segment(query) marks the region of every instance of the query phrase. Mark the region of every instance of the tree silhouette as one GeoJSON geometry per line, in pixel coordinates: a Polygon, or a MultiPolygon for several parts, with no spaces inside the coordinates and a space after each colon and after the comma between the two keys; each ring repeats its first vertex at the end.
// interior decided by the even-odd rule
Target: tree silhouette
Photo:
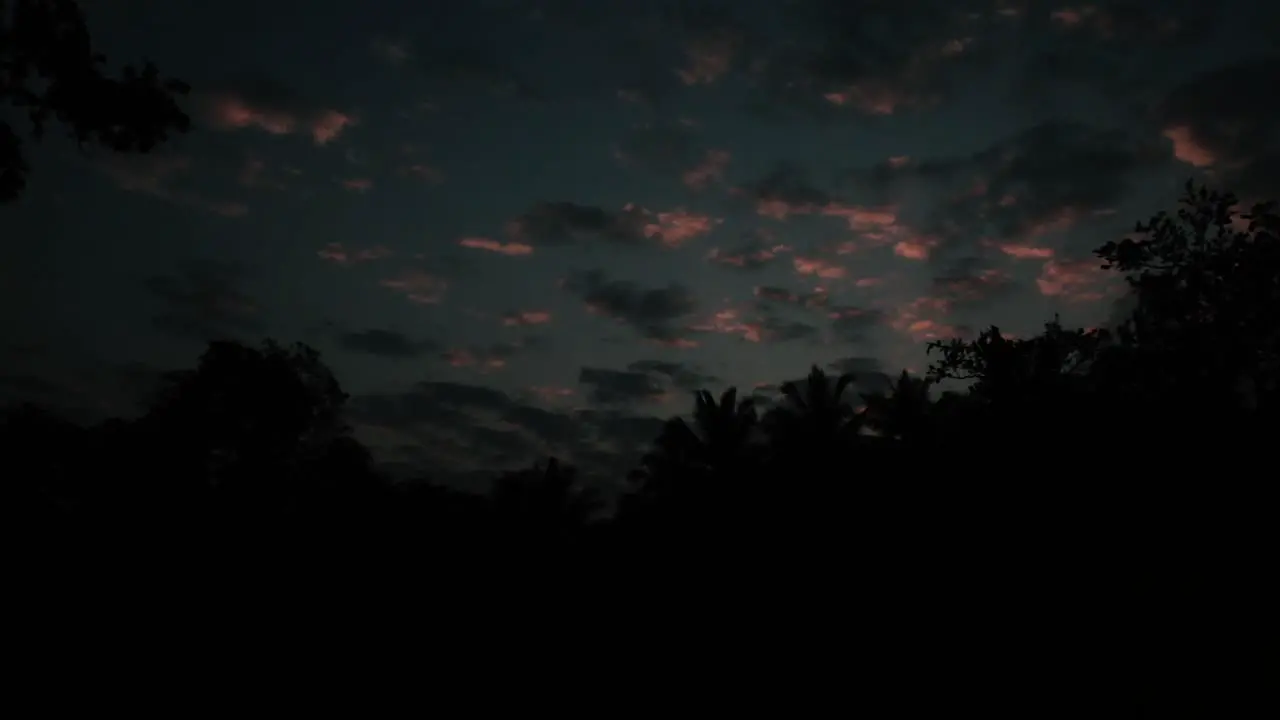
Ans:
{"type": "Polygon", "coordinates": [[[861,422],[853,407],[845,398],[845,392],[855,379],[852,374],[843,374],[833,379],[814,364],[804,382],[786,382],[781,386],[782,402],[767,412],[762,423],[776,454],[786,459],[782,462],[798,467],[802,465],[810,472],[820,468],[831,468],[832,455],[857,437],[861,422]]]}
{"type": "Polygon", "coordinates": [[[269,340],[259,349],[227,341],[211,342],[195,370],[171,373],[154,406],[141,423],[146,432],[164,444],[163,461],[189,481],[214,490],[234,505],[283,511],[291,501],[308,467],[314,467],[335,451],[331,446],[348,432],[341,415],[346,396],[315,350],[301,344],[288,348],[269,340]]]}
{"type": "MultiPolygon", "coordinates": [[[[117,79],[104,74],[105,57],[94,51],[82,11],[74,0],[5,0],[0,3],[0,100],[26,111],[33,139],[41,139],[52,119],[60,122],[81,146],[90,141],[117,152],[147,152],[176,132],[187,132],[191,121],[176,101],[190,90],[182,81],[163,78],[151,61],[144,62],[141,68],[125,66],[117,79]]],[[[17,199],[26,185],[29,168],[23,153],[21,135],[6,122],[0,120],[0,203],[17,199]]]]}
{"type": "Polygon", "coordinates": [[[863,394],[862,397],[866,404],[862,414],[864,424],[884,437],[911,442],[923,442],[932,438],[934,419],[930,391],[933,381],[929,378],[913,377],[904,369],[885,394],[863,394]]]}

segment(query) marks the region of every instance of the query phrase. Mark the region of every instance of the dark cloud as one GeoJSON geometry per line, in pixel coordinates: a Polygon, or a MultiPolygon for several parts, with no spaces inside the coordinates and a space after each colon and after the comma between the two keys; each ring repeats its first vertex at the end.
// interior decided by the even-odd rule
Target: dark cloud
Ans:
{"type": "Polygon", "coordinates": [[[1053,121],[1033,126],[971,155],[902,164],[895,168],[877,167],[865,178],[882,187],[905,181],[924,182],[936,200],[925,208],[909,208],[920,214],[921,229],[944,242],[930,257],[945,260],[976,254],[978,241],[1019,242],[1113,213],[1139,183],[1151,177],[1151,171],[1169,168],[1172,159],[1165,143],[1157,134],[1096,127],[1077,122],[1053,121]]]}
{"type": "Polygon", "coordinates": [[[931,295],[936,298],[944,299],[952,310],[986,308],[993,302],[1004,300],[1024,289],[1009,274],[993,268],[979,258],[967,257],[955,261],[943,272],[933,277],[931,281],[931,295]]]}
{"type": "Polygon", "coordinates": [[[817,290],[809,292],[796,292],[775,286],[757,286],[754,290],[754,294],[762,303],[771,304],[779,304],[818,309],[827,307],[830,302],[830,295],[825,290],[817,290]]]}
{"type": "Polygon", "coordinates": [[[682,285],[672,284],[664,288],[644,289],[628,281],[608,280],[600,270],[573,274],[564,283],[565,289],[581,298],[594,310],[633,327],[646,338],[662,341],[676,340],[683,335],[683,330],[674,326],[675,322],[696,310],[696,304],[692,292],[682,285]]]}
{"type": "Polygon", "coordinates": [[[825,205],[831,201],[831,195],[811,183],[806,172],[796,164],[785,162],[779,164],[769,173],[758,181],[742,188],[750,199],[759,203],[779,202],[791,206],[804,206],[811,207],[825,205]]]}
{"type": "Polygon", "coordinates": [[[631,363],[627,369],[634,372],[639,372],[664,378],[678,389],[690,391],[706,389],[711,385],[721,383],[721,379],[713,375],[708,374],[682,363],[653,360],[644,360],[631,363]]]}
{"type": "Polygon", "coordinates": [[[510,234],[523,241],[536,245],[564,245],[593,239],[628,244],[641,243],[645,238],[645,228],[648,222],[643,211],[638,208],[629,207],[616,211],[608,211],[599,207],[582,205],[570,202],[539,202],[509,224],[510,234]]]}
{"type": "Polygon", "coordinates": [[[256,304],[242,287],[244,272],[237,264],[206,260],[191,263],[178,274],[149,277],[143,282],[148,291],[163,303],[163,308],[151,319],[156,328],[169,335],[200,340],[242,339],[263,333],[263,327],[256,304]]]}
{"type": "Polygon", "coordinates": [[[1280,152],[1280,94],[1265,88],[1274,88],[1280,81],[1280,53],[1252,58],[1202,74],[1174,88],[1164,99],[1157,111],[1162,131],[1184,131],[1186,141],[1207,152],[1214,165],[1225,170],[1227,177],[1222,179],[1230,185],[1240,184],[1239,192],[1260,193],[1268,196],[1280,190],[1275,161],[1280,152]]]}
{"type": "Polygon", "coordinates": [[[607,405],[616,404],[627,404],[651,400],[661,396],[665,390],[646,372],[621,371],[597,368],[584,367],[580,369],[578,383],[589,387],[588,397],[594,402],[607,405]]]}
{"type": "Polygon", "coordinates": [[[678,123],[645,123],[630,129],[616,147],[616,153],[621,161],[628,165],[660,173],[681,173],[700,160],[701,149],[695,131],[687,125],[678,123]]]}
{"type": "Polygon", "coordinates": [[[434,343],[427,341],[414,341],[401,332],[384,329],[372,328],[366,330],[342,333],[337,340],[343,349],[353,352],[388,358],[414,358],[435,347],[434,343]]]}
{"type": "Polygon", "coordinates": [[[529,348],[539,343],[533,337],[520,342],[499,342],[490,344],[456,348],[450,348],[439,355],[441,359],[457,367],[481,366],[494,368],[505,366],[508,361],[529,348]]]}
{"type": "Polygon", "coordinates": [[[820,334],[818,328],[810,324],[798,321],[775,318],[767,318],[762,325],[762,341],[769,342],[784,342],[796,340],[816,340],[820,334]]]}
{"type": "Polygon", "coordinates": [[[833,319],[830,326],[832,334],[838,341],[850,343],[863,343],[870,340],[872,331],[884,324],[886,318],[883,312],[875,309],[839,306],[831,308],[833,319]]]}

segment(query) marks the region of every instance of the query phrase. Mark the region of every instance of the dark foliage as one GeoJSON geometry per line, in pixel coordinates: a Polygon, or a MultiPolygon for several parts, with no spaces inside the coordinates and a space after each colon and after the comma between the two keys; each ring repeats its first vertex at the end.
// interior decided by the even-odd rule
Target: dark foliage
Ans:
{"type": "MultiPolygon", "coordinates": [[[[117,78],[104,74],[105,57],[94,50],[82,12],[75,0],[0,0],[0,104],[10,105],[26,113],[33,139],[42,139],[52,120],[62,124],[78,144],[95,143],[116,152],[148,152],[175,132],[187,132],[191,121],[176,102],[190,90],[184,82],[162,77],[152,62],[144,62],[141,67],[125,66],[117,78]]],[[[26,186],[29,167],[23,154],[21,132],[0,118],[0,204],[18,198],[26,186]]]]}
{"type": "Polygon", "coordinates": [[[1107,329],[1071,330],[1054,320],[1038,336],[1012,340],[993,326],[974,339],[931,344],[935,360],[926,379],[903,373],[883,394],[851,397],[849,376],[831,378],[816,366],[804,381],[783,386],[779,405],[762,416],[733,390],[697,393],[691,417],[670,419],[612,513],[557,460],[497,478],[488,496],[461,493],[425,482],[389,484],[341,421],[344,394],[312,349],[213,343],[193,371],[174,374],[146,417],[84,429],[28,407],[9,414],[0,437],[9,468],[7,505],[29,557],[83,563],[127,555],[187,569],[284,567],[320,574],[382,570],[437,595],[467,573],[503,579],[512,604],[571,587],[583,590],[574,607],[603,602],[603,587],[626,589],[615,597],[710,619],[737,612],[785,614],[800,627],[812,613],[859,621],[887,667],[908,660],[898,646],[958,647],[935,676],[948,694],[985,673],[1000,673],[1003,699],[1117,717],[1211,717],[1196,709],[1222,700],[1215,689],[1265,668],[1251,649],[1220,655],[1222,637],[1256,637],[1276,540],[1271,448],[1280,402],[1280,227],[1268,205],[1237,216],[1234,197],[1189,187],[1180,209],[1136,227],[1141,239],[1103,245],[1098,258],[1127,278],[1134,301],[1132,314],[1107,329]],[[959,380],[969,385],[934,396],[939,385],[959,380]]]}

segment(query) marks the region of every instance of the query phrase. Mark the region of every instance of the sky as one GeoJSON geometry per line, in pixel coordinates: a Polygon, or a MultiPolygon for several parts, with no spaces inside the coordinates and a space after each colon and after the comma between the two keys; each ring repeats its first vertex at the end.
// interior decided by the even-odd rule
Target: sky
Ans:
{"type": "Polygon", "coordinates": [[[780,382],[802,377],[810,366],[857,373],[862,390],[874,390],[888,373],[927,370],[926,343],[998,326],[1009,335],[1031,336],[1057,313],[1067,325],[1093,327],[1113,316],[1124,289],[1090,252],[1175,201],[1189,177],[1227,187],[1247,201],[1279,196],[1280,5],[1250,0],[1047,2],[1032,0],[797,0],[714,2],[651,0],[476,0],[454,3],[331,0],[185,3],[156,0],[83,0],[94,42],[114,65],[148,59],[191,85],[192,132],[143,157],[80,150],[54,136],[28,149],[33,170],[24,198],[0,209],[6,257],[0,267],[0,401],[32,400],[84,418],[130,414],[161,370],[192,366],[209,339],[301,341],[318,349],[350,395],[350,422],[386,468],[463,484],[553,453],[603,477],[618,477],[660,429],[660,419],[690,410],[693,390],[735,387],[767,404],[780,382]]]}

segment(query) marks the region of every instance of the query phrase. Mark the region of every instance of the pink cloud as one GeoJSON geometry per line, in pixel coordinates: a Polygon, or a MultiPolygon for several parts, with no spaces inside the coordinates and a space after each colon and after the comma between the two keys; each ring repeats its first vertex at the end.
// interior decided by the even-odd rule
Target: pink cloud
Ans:
{"type": "Polygon", "coordinates": [[[1070,301],[1089,301],[1101,299],[1105,295],[1103,285],[1110,277],[1107,272],[1100,267],[1100,262],[1094,258],[1076,261],[1066,261],[1050,260],[1045,263],[1036,282],[1041,294],[1046,296],[1061,297],[1070,301]]]}
{"type": "Polygon", "coordinates": [[[514,313],[510,313],[504,316],[502,322],[504,326],[521,326],[545,324],[551,321],[551,314],[544,311],[522,311],[514,313]]]}
{"type": "Polygon", "coordinates": [[[330,242],[316,254],[323,259],[339,264],[347,264],[387,258],[392,256],[393,252],[384,246],[378,245],[357,250],[349,250],[340,243],[330,242]]]}
{"type": "Polygon", "coordinates": [[[687,63],[686,67],[676,72],[686,85],[712,84],[731,69],[737,43],[735,37],[729,34],[720,34],[715,36],[703,38],[690,43],[686,49],[687,63]]]}
{"type": "Polygon", "coordinates": [[[448,287],[448,283],[442,279],[418,270],[410,270],[396,277],[382,280],[380,284],[403,295],[412,302],[420,304],[436,304],[442,300],[448,287]]]}
{"type": "Polygon", "coordinates": [[[835,279],[844,278],[847,274],[847,270],[843,267],[819,258],[794,257],[793,266],[796,272],[802,275],[813,275],[826,279],[835,279]]]}
{"type": "Polygon", "coordinates": [[[743,320],[739,315],[738,311],[731,309],[724,309],[716,313],[705,322],[694,325],[691,329],[700,332],[706,332],[738,336],[750,342],[758,343],[762,341],[762,324],[743,320]]]}
{"type": "Polygon", "coordinates": [[[708,261],[739,267],[745,267],[750,264],[764,263],[774,259],[780,254],[793,250],[788,246],[779,244],[772,247],[751,251],[732,254],[723,252],[718,248],[714,248],[709,251],[706,257],[708,261]]]}
{"type": "Polygon", "coordinates": [[[685,185],[694,190],[704,190],[712,180],[719,181],[723,179],[724,172],[731,158],[730,152],[721,150],[709,150],[699,164],[684,173],[682,179],[685,185]]]}
{"type": "Polygon", "coordinates": [[[493,370],[504,368],[506,364],[505,359],[497,357],[480,357],[470,350],[466,349],[452,349],[445,351],[443,357],[452,367],[478,367],[493,370]]]}
{"type": "Polygon", "coordinates": [[[1077,8],[1068,7],[1050,12],[1050,18],[1056,23],[1068,28],[1073,28],[1079,26],[1088,18],[1096,12],[1096,8],[1092,6],[1085,6],[1077,8]]]}
{"type": "MultiPolygon", "coordinates": [[[[695,238],[709,233],[718,225],[723,223],[723,219],[687,212],[681,209],[668,212],[651,213],[643,211],[655,217],[656,221],[645,225],[643,231],[646,238],[658,237],[664,246],[676,248],[695,238]]],[[[634,209],[633,205],[628,205],[624,210],[634,209]]]]}
{"type": "Polygon", "coordinates": [[[1217,160],[1213,153],[1198,142],[1190,128],[1186,126],[1175,126],[1164,130],[1162,134],[1174,144],[1174,156],[1179,160],[1198,168],[1213,166],[1217,160]]]}
{"type": "Polygon", "coordinates": [[[516,242],[505,243],[482,237],[467,237],[460,240],[459,245],[469,248],[478,249],[510,256],[525,256],[533,253],[533,247],[527,244],[516,242]]]}
{"type": "Polygon", "coordinates": [[[183,177],[189,173],[192,167],[190,159],[183,156],[157,153],[133,156],[117,155],[106,156],[99,166],[119,188],[126,191],[149,195],[177,205],[190,207],[226,217],[242,217],[248,213],[248,207],[242,203],[215,200],[193,191],[175,187],[183,177]]]}
{"type": "Polygon", "coordinates": [[[565,398],[575,396],[575,391],[571,388],[552,386],[535,386],[530,388],[530,391],[543,400],[549,402],[565,398]]]}
{"type": "Polygon", "coordinates": [[[338,137],[346,127],[356,124],[353,117],[335,110],[323,110],[305,115],[287,109],[253,105],[247,100],[232,92],[211,96],[208,108],[209,121],[214,128],[224,130],[256,128],[275,135],[308,134],[317,145],[325,145],[338,137]]]}
{"type": "Polygon", "coordinates": [[[889,325],[895,330],[906,335],[916,342],[922,342],[956,337],[958,330],[944,321],[945,315],[950,311],[951,303],[946,298],[931,296],[922,296],[895,310],[890,318],[889,325]]]}
{"type": "Polygon", "coordinates": [[[826,93],[823,97],[833,105],[854,107],[865,113],[873,115],[892,115],[898,107],[908,103],[910,98],[887,83],[865,83],[826,93]]]}
{"type": "Polygon", "coordinates": [[[938,245],[938,241],[933,238],[921,237],[917,238],[905,239],[895,244],[894,249],[894,254],[905,259],[920,260],[924,260],[928,259],[931,250],[938,245]]]}
{"type": "Polygon", "coordinates": [[[1048,259],[1054,257],[1054,250],[1051,248],[1009,243],[998,246],[1000,250],[1007,255],[1016,259],[1048,259]]]}
{"type": "Polygon", "coordinates": [[[403,175],[417,177],[432,184],[439,184],[444,182],[445,177],[443,172],[436,168],[420,163],[415,163],[401,168],[399,172],[403,175]]]}
{"type": "Polygon", "coordinates": [[[365,193],[373,187],[373,181],[368,178],[349,178],[341,181],[341,185],[346,189],[356,192],[365,193]]]}

